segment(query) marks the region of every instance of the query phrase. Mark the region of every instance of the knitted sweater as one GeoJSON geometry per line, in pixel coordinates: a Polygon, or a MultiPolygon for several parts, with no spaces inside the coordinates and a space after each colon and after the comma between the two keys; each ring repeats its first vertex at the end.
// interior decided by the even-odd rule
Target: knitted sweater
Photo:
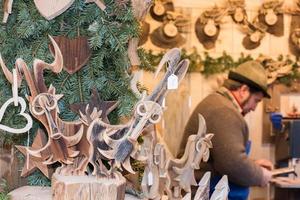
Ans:
{"type": "Polygon", "coordinates": [[[205,171],[212,171],[212,176],[217,175],[228,175],[229,181],[242,186],[258,186],[262,181],[262,169],[247,157],[246,150],[246,144],[248,140],[248,127],[243,117],[234,106],[233,102],[226,97],[219,93],[214,93],[205,98],[201,103],[199,103],[193,112],[185,128],[183,139],[181,143],[180,150],[181,154],[183,152],[189,135],[198,133],[198,113],[202,114],[206,121],[207,129],[207,133],[212,133],[215,135],[212,139],[213,148],[210,150],[211,154],[208,163],[200,163],[200,171],[195,171],[196,179],[200,179],[205,171]]]}

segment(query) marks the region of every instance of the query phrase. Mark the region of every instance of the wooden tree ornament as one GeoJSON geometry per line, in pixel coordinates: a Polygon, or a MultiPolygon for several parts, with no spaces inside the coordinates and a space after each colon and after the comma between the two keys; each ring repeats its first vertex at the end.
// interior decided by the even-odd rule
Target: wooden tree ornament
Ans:
{"type": "Polygon", "coordinates": [[[42,0],[34,0],[36,7],[42,16],[48,20],[54,19],[54,18],[58,16],[64,12],[73,4],[74,0],[60,0],[59,2],[56,0],[46,0],[48,1],[42,0]]]}
{"type": "Polygon", "coordinates": [[[3,9],[4,13],[2,22],[5,23],[7,22],[9,14],[13,13],[12,12],[12,8],[13,0],[4,0],[3,5],[3,9]]]}
{"type": "MultiPolygon", "coordinates": [[[[91,51],[88,42],[87,38],[83,36],[80,36],[76,38],[72,39],[70,39],[65,36],[55,36],[57,37],[53,37],[55,41],[58,45],[62,53],[63,58],[64,62],[64,69],[70,74],[72,74],[76,72],[82,68],[88,61],[91,55],[91,51]]],[[[50,45],[50,49],[52,54],[54,53],[54,50],[52,45],[50,45]]]]}
{"type": "MultiPolygon", "coordinates": [[[[25,118],[27,123],[26,124],[23,128],[18,128],[10,127],[6,126],[8,125],[0,124],[0,129],[8,132],[11,133],[17,134],[24,133],[30,130],[32,126],[33,122],[31,117],[29,114],[25,113],[26,108],[26,104],[25,100],[21,97],[18,96],[18,79],[16,70],[14,68],[12,76],[10,76],[10,80],[12,80],[12,91],[13,97],[9,99],[1,106],[0,111],[0,122],[1,122],[6,111],[8,107],[11,103],[13,103],[15,107],[21,106],[21,109],[19,115],[25,118]]],[[[3,62],[1,56],[0,57],[0,63],[3,64],[3,62]]]]}
{"type": "MultiPolygon", "coordinates": [[[[44,164],[45,158],[48,158],[51,154],[50,148],[45,149],[45,150],[40,153],[40,157],[35,157],[31,155],[27,152],[27,147],[18,145],[16,145],[16,148],[24,155],[26,159],[25,160],[24,166],[22,170],[21,177],[25,177],[32,173],[36,168],[40,170],[47,178],[50,178],[52,172],[47,165],[44,164]]],[[[40,149],[46,145],[47,141],[46,135],[45,134],[43,130],[40,129],[39,128],[32,144],[31,150],[36,150],[40,149]]]]}

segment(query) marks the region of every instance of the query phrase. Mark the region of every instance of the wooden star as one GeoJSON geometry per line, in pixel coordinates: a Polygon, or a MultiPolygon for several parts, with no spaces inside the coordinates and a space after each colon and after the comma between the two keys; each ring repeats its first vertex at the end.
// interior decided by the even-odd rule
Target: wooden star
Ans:
{"type": "MultiPolygon", "coordinates": [[[[49,150],[50,149],[46,149],[41,152],[41,157],[36,157],[31,155],[27,153],[26,146],[24,146],[16,145],[16,147],[25,157],[25,163],[20,176],[25,177],[32,173],[37,167],[46,177],[50,178],[51,173],[49,167],[43,163],[50,155],[51,154],[49,150]]],[[[47,140],[46,136],[43,130],[39,129],[38,130],[31,147],[30,150],[36,150],[40,149],[47,144],[47,140]]]]}
{"type": "Polygon", "coordinates": [[[100,110],[102,111],[101,116],[102,121],[106,122],[104,123],[109,123],[108,117],[107,116],[117,107],[118,103],[117,101],[103,101],[95,88],[93,88],[92,91],[92,93],[90,101],[88,103],[80,102],[82,103],[77,103],[70,105],[70,109],[74,112],[78,114],[80,110],[85,116],[86,112],[86,108],[88,104],[89,105],[88,112],[91,113],[95,107],[98,111],[100,110]]]}

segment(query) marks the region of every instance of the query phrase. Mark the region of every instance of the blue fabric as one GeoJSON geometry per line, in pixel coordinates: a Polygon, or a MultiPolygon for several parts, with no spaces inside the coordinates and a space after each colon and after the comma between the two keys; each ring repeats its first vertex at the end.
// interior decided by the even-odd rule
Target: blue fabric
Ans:
{"type": "Polygon", "coordinates": [[[281,113],[279,113],[273,112],[275,113],[270,113],[270,115],[269,116],[273,126],[273,128],[280,131],[282,128],[282,117],[283,117],[281,113]]]}
{"type": "MultiPolygon", "coordinates": [[[[229,185],[230,191],[228,197],[229,200],[247,200],[247,199],[249,195],[249,187],[240,186],[229,181],[229,185]]],[[[221,176],[215,176],[211,179],[210,184],[210,196],[211,196],[213,192],[215,187],[221,178],[221,176]]],[[[246,154],[249,155],[251,148],[251,141],[248,141],[246,145],[246,154]]]]}

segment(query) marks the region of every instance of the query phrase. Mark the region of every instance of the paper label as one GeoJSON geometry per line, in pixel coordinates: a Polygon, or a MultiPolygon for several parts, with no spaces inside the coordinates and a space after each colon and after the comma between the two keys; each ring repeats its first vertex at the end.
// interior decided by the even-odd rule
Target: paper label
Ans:
{"type": "Polygon", "coordinates": [[[175,75],[173,74],[169,76],[168,79],[167,85],[167,89],[171,90],[173,89],[177,89],[178,87],[178,77],[175,75]]]}
{"type": "Polygon", "coordinates": [[[152,186],[153,184],[153,176],[152,172],[149,172],[148,175],[148,186],[152,186]]]}

